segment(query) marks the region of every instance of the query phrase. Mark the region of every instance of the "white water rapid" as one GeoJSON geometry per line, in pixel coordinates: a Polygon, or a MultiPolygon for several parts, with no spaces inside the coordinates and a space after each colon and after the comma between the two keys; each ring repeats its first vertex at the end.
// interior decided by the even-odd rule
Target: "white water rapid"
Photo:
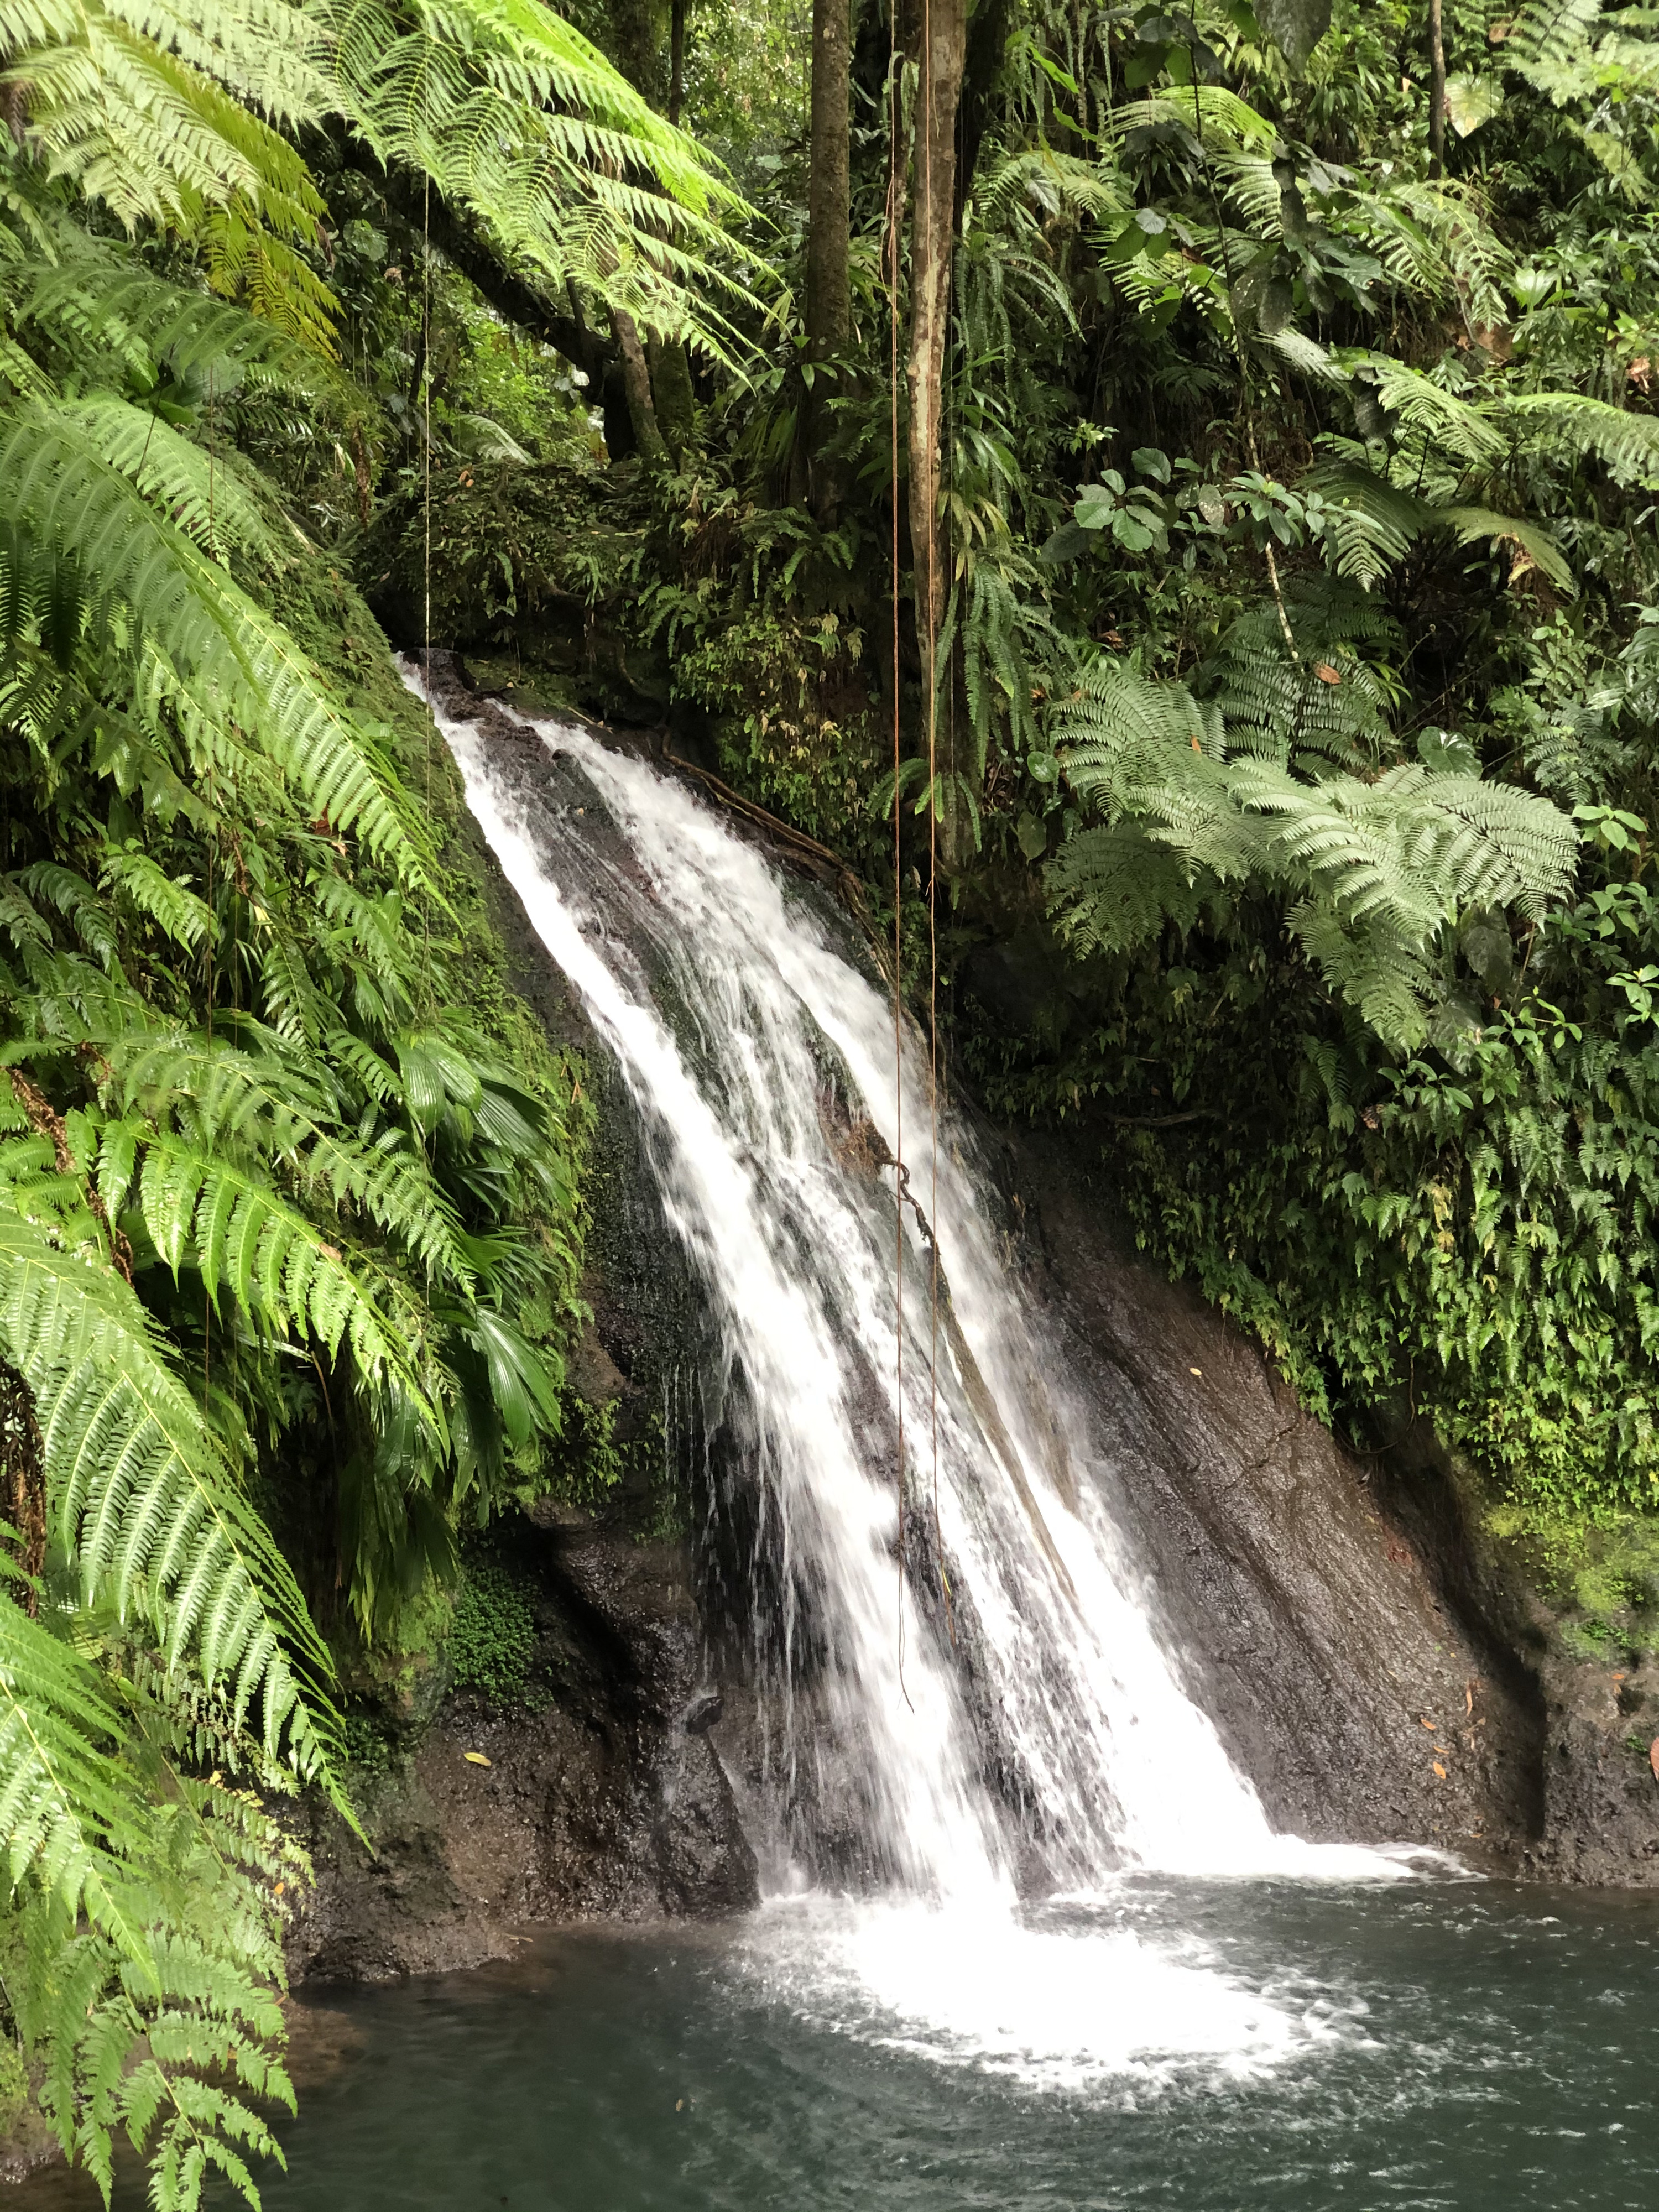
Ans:
{"type": "MultiPolygon", "coordinates": [[[[664,1207],[699,1278],[721,1341],[724,1383],[745,1408],[746,1469],[781,1577],[778,1802],[792,1802],[826,1731],[836,1750],[817,1785],[864,1837],[863,1903],[827,1905],[841,1868],[803,1905],[770,1908],[781,1934],[757,1955],[784,1993],[848,1988],[883,2031],[1049,2081],[1206,2052],[1227,2063],[1271,2063],[1312,2033],[1300,2011],[1234,1985],[1213,1961],[1144,1944],[1106,1904],[1129,1875],[1379,1878],[1401,1873],[1390,1857],[1279,1836],[1179,1675],[1104,1504],[1098,1443],[1022,1314],[967,1133],[945,1115],[936,1150],[925,1047],[908,1035],[896,1065],[892,1006],[838,945],[831,922],[682,783],[565,724],[532,723],[545,752],[503,759],[483,726],[439,711],[474,814],[534,927],[615,1056],[639,1112],[664,1207]],[[1092,1919],[1035,1925],[1015,1887],[1035,1861],[1048,1889],[1097,1900],[1092,1919]],[[902,1572],[896,1460],[902,1411],[908,1572],[902,1572]],[[926,1221],[937,1232],[940,1287],[936,1324],[926,1221]],[[896,1275],[902,1285],[902,1382],[896,1372],[896,1275]],[[902,1153],[908,1202],[896,1202],[892,1156],[902,1153]]],[[[813,1886],[811,1848],[798,1833],[771,1838],[770,1885],[781,1900],[813,1886]]]]}

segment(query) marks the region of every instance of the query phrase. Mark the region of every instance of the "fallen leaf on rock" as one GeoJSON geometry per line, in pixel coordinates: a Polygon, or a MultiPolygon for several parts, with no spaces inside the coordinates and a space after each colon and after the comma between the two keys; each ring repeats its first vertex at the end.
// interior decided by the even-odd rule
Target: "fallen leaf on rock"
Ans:
{"type": "Polygon", "coordinates": [[[1443,1780],[1447,1778],[1447,1769],[1439,1761],[1434,1761],[1432,1765],[1432,1770],[1437,1776],[1443,1780]]]}
{"type": "Polygon", "coordinates": [[[1437,1723],[1429,1719],[1419,1717],[1419,1724],[1426,1729],[1432,1731],[1437,1731],[1437,1723]]]}
{"type": "Polygon", "coordinates": [[[462,1755],[467,1762],[489,1769],[492,1765],[491,1760],[483,1753],[474,1751],[468,1751],[462,1755]]]}
{"type": "Polygon", "coordinates": [[[1659,1738],[1656,1738],[1651,1747],[1650,1755],[1650,1763],[1656,1778],[1659,1778],[1659,1738]]]}
{"type": "Polygon", "coordinates": [[[1202,1371],[1200,1368],[1193,1365],[1189,1370],[1189,1373],[1195,1376],[1201,1376],[1202,1371]]]}

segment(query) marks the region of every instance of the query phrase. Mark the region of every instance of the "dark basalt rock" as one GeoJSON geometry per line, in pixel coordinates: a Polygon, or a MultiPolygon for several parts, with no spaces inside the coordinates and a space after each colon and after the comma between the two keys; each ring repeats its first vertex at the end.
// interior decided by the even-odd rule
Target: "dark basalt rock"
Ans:
{"type": "Polygon", "coordinates": [[[540,1614],[561,1650],[554,1695],[537,1711],[492,1712],[467,1697],[447,1702],[405,1765],[368,1795],[363,1808],[372,1856],[330,1816],[315,1838],[319,1880],[289,1947],[296,1978],[371,1979],[452,1969],[510,1954],[519,1930],[544,1921],[712,1917],[744,1910],[758,1901],[756,1861],[743,1832],[731,1786],[706,1732],[710,1695],[701,1677],[701,1639],[683,1543],[637,1541],[625,1529],[569,1510],[538,1514],[514,1549],[538,1567],[547,1597],[540,1614]]]}
{"type": "Polygon", "coordinates": [[[1024,1221],[1029,1289],[1060,1334],[1110,1449],[1115,1502],[1146,1563],[1152,1591],[1188,1680],[1279,1826],[1317,1839],[1428,1843],[1543,1879],[1613,1885],[1659,1884],[1659,1791],[1645,1741],[1659,1724],[1659,1664],[1625,1675],[1568,1656],[1547,1609],[1478,1540],[1446,1456],[1419,1423],[1372,1458],[1352,1455],[1300,1408],[1261,1352],[1188,1286],[1175,1284],[1135,1254],[1098,1152],[1084,1134],[1018,1132],[1002,1155],[1011,1211],[1024,1221]]]}

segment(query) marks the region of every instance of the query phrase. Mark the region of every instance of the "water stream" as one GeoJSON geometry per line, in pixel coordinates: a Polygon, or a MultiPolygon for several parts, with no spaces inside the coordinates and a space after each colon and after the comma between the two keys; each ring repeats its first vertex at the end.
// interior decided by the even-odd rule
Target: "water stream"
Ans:
{"type": "Polygon", "coordinates": [[[1097,1442],[1026,1318],[1000,1252],[995,1207],[964,1126],[931,1102],[927,1052],[816,898],[805,896],[683,783],[566,724],[537,722],[547,775],[503,763],[479,723],[439,715],[476,817],[541,939],[615,1055],[640,1115],[661,1201],[695,1267],[718,1338],[712,1395],[744,1436],[744,1469],[781,1573],[774,1806],[793,1812],[757,1838],[776,1906],[766,1917],[780,1974],[870,1999],[954,2051],[1024,2051],[1032,2065],[1116,2063],[1138,2048],[1247,2053],[1285,2041],[1286,2021],[1213,1968],[1115,1926],[1040,1929],[1020,1904],[1021,1889],[1088,1897],[1129,1873],[1387,1880],[1402,1871],[1396,1857],[1277,1835],[1181,1674],[1106,1507],[1097,1442]],[[826,1881],[804,1773],[829,1737],[836,1825],[853,1796],[866,1858],[856,1905],[833,1901],[846,1870],[826,1881]],[[811,1649],[811,1698],[797,1702],[798,1657],[811,1649]]]}

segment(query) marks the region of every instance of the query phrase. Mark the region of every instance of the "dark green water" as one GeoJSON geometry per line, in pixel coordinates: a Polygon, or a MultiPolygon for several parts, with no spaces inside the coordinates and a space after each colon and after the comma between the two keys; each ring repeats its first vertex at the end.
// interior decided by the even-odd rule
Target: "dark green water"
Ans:
{"type": "MultiPolygon", "coordinates": [[[[1659,1899],[1458,1882],[1389,1887],[1143,1885],[1106,1905],[1046,1907],[1028,1936],[961,1921],[916,1931],[914,1915],[842,1924],[831,1912],[777,1908],[746,1927],[678,1935],[585,1933],[539,1940],[510,1968],[337,1998],[300,2029],[313,2078],[285,2136],[290,2171],[264,2178],[270,2212],[859,2212],[985,2207],[985,2212],[1546,2212],[1659,2207],[1659,1899]]],[[[17,2212],[85,2200],[53,2185],[16,2193],[17,2212]]]]}

